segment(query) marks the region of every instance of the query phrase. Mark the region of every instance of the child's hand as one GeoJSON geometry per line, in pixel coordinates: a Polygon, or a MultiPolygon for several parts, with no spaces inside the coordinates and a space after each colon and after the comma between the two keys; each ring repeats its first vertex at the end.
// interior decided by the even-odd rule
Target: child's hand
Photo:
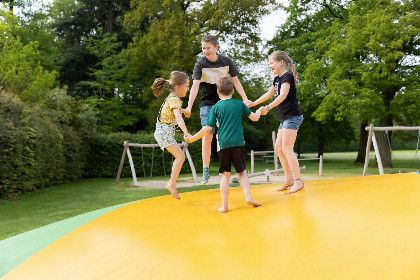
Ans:
{"type": "Polygon", "coordinates": [[[247,99],[243,100],[244,104],[249,108],[250,107],[252,107],[252,103],[254,102],[250,101],[252,100],[247,99]]]}
{"type": "Polygon", "coordinates": [[[261,115],[266,115],[268,112],[267,108],[264,106],[262,106],[258,109],[261,110],[261,115]]]}
{"type": "Polygon", "coordinates": [[[181,113],[185,115],[185,117],[189,118],[191,115],[191,110],[188,108],[184,109],[181,109],[181,113]]]}
{"type": "Polygon", "coordinates": [[[184,140],[188,142],[189,143],[195,142],[194,141],[192,136],[188,134],[189,135],[184,135],[184,140]]]}

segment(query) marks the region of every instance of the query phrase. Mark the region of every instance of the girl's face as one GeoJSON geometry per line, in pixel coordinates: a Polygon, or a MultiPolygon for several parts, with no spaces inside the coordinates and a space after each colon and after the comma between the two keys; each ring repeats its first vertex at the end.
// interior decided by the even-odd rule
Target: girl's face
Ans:
{"type": "Polygon", "coordinates": [[[188,93],[189,87],[189,80],[187,80],[184,84],[180,85],[179,85],[175,87],[177,96],[181,98],[186,96],[187,91],[188,93]]]}
{"type": "Polygon", "coordinates": [[[269,60],[269,67],[274,75],[278,75],[282,74],[282,73],[285,68],[285,64],[283,60],[279,61],[276,61],[270,57],[269,60]]]}
{"type": "Polygon", "coordinates": [[[214,46],[212,43],[208,42],[202,42],[202,51],[203,53],[206,57],[208,59],[211,61],[213,61],[217,58],[217,54],[218,46],[214,46]]]}

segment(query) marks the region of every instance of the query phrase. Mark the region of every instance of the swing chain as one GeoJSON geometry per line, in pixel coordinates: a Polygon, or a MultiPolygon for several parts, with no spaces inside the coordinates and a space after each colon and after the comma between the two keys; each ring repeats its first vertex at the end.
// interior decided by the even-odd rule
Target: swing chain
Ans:
{"type": "Polygon", "coordinates": [[[144,156],[143,151],[143,147],[141,147],[142,159],[142,166],[143,168],[144,178],[146,178],[145,167],[144,156]]]}

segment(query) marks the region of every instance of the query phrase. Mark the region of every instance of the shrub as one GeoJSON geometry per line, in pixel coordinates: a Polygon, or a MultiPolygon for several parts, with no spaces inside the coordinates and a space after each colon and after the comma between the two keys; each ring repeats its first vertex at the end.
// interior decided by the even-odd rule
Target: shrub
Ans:
{"type": "Polygon", "coordinates": [[[80,101],[76,101],[69,97],[64,90],[54,90],[47,94],[44,103],[30,106],[21,102],[17,96],[0,91],[0,198],[7,197],[13,197],[19,194],[81,178],[89,149],[90,143],[93,139],[93,132],[95,124],[95,117],[92,111],[80,101]]]}
{"type": "Polygon", "coordinates": [[[23,103],[15,96],[0,91],[0,197],[11,197],[24,192],[33,190],[35,185],[34,176],[36,173],[36,164],[34,155],[35,135],[34,130],[29,126],[27,121],[23,103]]]}

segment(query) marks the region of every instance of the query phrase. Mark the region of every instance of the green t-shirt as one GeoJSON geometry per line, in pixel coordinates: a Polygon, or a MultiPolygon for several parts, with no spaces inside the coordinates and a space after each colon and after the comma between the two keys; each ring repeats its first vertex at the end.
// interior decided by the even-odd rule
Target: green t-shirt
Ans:
{"type": "Polygon", "coordinates": [[[216,125],[216,120],[218,123],[218,137],[220,149],[225,149],[230,147],[241,146],[245,146],[242,123],[242,116],[244,113],[247,117],[251,114],[251,110],[241,101],[231,98],[218,101],[211,109],[207,118],[206,125],[214,128],[216,125]]]}

